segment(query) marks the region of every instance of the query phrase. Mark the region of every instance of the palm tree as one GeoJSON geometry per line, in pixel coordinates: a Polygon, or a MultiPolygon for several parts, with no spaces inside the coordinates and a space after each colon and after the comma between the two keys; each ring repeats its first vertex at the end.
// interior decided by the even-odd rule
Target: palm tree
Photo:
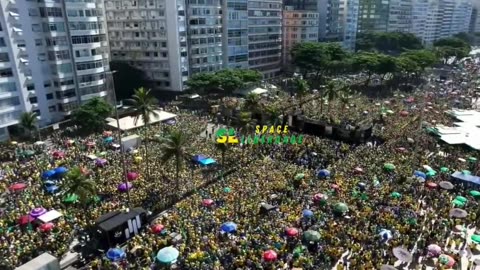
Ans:
{"type": "Polygon", "coordinates": [[[267,115],[268,115],[270,124],[274,126],[278,126],[277,125],[280,120],[280,117],[281,115],[279,107],[275,105],[270,105],[266,107],[267,115]]]}
{"type": "Polygon", "coordinates": [[[88,179],[81,171],[80,167],[75,167],[70,169],[66,175],[64,181],[64,188],[66,194],[74,195],[73,194],[77,195],[80,203],[86,208],[87,204],[96,194],[97,189],[96,184],[92,179],[88,179]]]}
{"type": "MultiPolygon", "coordinates": [[[[21,114],[19,122],[19,125],[23,128],[24,132],[28,133],[28,137],[32,137],[32,132],[35,130],[39,131],[38,130],[37,121],[37,117],[36,113],[32,112],[25,112],[21,114]]],[[[40,141],[40,134],[38,134],[39,138],[40,141]]]]}
{"type": "Polygon", "coordinates": [[[140,87],[141,88],[135,89],[131,99],[128,100],[132,105],[136,112],[135,121],[135,126],[140,118],[143,120],[144,126],[145,148],[145,154],[147,181],[150,177],[149,170],[149,165],[148,144],[148,125],[150,122],[150,118],[152,115],[156,117],[157,113],[155,110],[157,108],[158,100],[151,95],[151,90],[140,87]]]}
{"type": "Polygon", "coordinates": [[[352,98],[354,94],[352,90],[347,86],[345,86],[345,87],[341,89],[341,93],[340,94],[339,99],[342,104],[342,108],[341,110],[343,114],[344,110],[349,103],[352,98]]]}
{"type": "Polygon", "coordinates": [[[228,127],[230,124],[231,117],[233,114],[233,112],[238,105],[238,100],[234,98],[226,98],[224,99],[224,103],[223,105],[225,110],[225,114],[227,125],[228,127]]]}
{"type": "Polygon", "coordinates": [[[328,112],[330,112],[331,106],[334,100],[338,98],[339,94],[339,89],[341,89],[337,87],[337,83],[333,81],[330,81],[327,85],[324,94],[325,97],[327,97],[328,103],[328,112]]]}
{"type": "Polygon", "coordinates": [[[226,166],[225,165],[225,158],[226,152],[227,152],[229,148],[227,144],[225,143],[216,143],[216,145],[215,145],[218,151],[219,150],[221,153],[221,178],[223,181],[224,174],[224,170],[226,166]]]}
{"type": "Polygon", "coordinates": [[[239,118],[243,133],[246,134],[252,130],[254,126],[254,124],[252,118],[252,113],[247,111],[242,111],[244,112],[240,112],[240,114],[239,118]]]}
{"type": "Polygon", "coordinates": [[[187,145],[189,141],[186,135],[182,132],[178,130],[173,130],[165,137],[164,137],[160,146],[161,152],[162,150],[161,159],[162,163],[165,163],[174,157],[176,166],[176,173],[175,180],[177,195],[180,195],[180,184],[179,173],[184,161],[187,156],[187,145]]]}
{"type": "Polygon", "coordinates": [[[246,97],[244,105],[244,110],[248,110],[249,111],[253,114],[257,113],[259,111],[260,103],[260,99],[259,95],[252,93],[251,93],[246,96],[246,97]]]}
{"type": "Polygon", "coordinates": [[[303,99],[309,92],[309,88],[308,83],[304,80],[300,78],[296,78],[295,81],[296,92],[299,99],[300,105],[301,108],[303,106],[302,101],[303,103],[303,99]]]}

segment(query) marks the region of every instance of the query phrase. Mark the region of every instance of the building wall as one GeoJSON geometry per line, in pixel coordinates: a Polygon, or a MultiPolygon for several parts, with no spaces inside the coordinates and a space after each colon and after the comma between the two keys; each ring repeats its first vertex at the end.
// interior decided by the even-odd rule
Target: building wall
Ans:
{"type": "Polygon", "coordinates": [[[389,11],[388,19],[387,30],[391,32],[412,32],[412,12],[413,11],[412,6],[412,0],[390,0],[389,11]]]}
{"type": "Polygon", "coordinates": [[[385,32],[388,30],[389,14],[390,0],[363,0],[359,2],[358,28],[358,33],[367,32],[385,32]]]}
{"type": "Polygon", "coordinates": [[[223,19],[225,27],[223,28],[224,54],[223,61],[226,68],[248,68],[248,30],[249,32],[248,23],[248,0],[226,0],[224,3],[223,10],[225,10],[223,19]]]}
{"type": "Polygon", "coordinates": [[[291,62],[291,50],[297,43],[308,42],[318,42],[318,21],[319,15],[317,12],[296,10],[284,10],[283,15],[283,65],[287,68],[291,62]]]}
{"type": "Polygon", "coordinates": [[[1,56],[0,71],[0,139],[8,138],[6,127],[17,124],[21,113],[33,111],[37,114],[40,127],[60,121],[69,116],[72,110],[78,107],[80,103],[94,97],[107,97],[109,92],[104,79],[109,71],[109,55],[103,6],[103,2],[94,0],[70,0],[14,1],[0,0],[0,22],[1,26],[0,35],[0,50],[1,56]]]}

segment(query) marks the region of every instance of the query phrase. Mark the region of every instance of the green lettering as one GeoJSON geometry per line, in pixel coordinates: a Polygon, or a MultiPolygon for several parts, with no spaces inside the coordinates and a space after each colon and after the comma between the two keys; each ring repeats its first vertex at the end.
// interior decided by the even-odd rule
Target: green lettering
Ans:
{"type": "Polygon", "coordinates": [[[242,141],[240,141],[242,145],[245,143],[245,138],[242,134],[241,140],[242,141]]]}
{"type": "Polygon", "coordinates": [[[303,135],[299,135],[298,139],[297,140],[297,144],[302,144],[304,137],[303,135]]]}
{"type": "Polygon", "coordinates": [[[273,144],[273,136],[268,136],[267,139],[267,144],[273,144]]]}
{"type": "Polygon", "coordinates": [[[249,144],[254,144],[254,140],[249,134],[248,138],[249,144]]]}
{"type": "Polygon", "coordinates": [[[294,145],[295,143],[296,145],[296,136],[294,135],[292,135],[290,139],[290,144],[294,145]]]}
{"type": "Polygon", "coordinates": [[[275,136],[275,144],[281,144],[281,136],[275,136]]]}
{"type": "Polygon", "coordinates": [[[289,140],[289,136],[287,135],[285,136],[283,136],[283,144],[288,144],[289,140]]]}
{"type": "Polygon", "coordinates": [[[258,136],[260,137],[260,141],[262,145],[265,144],[265,136],[261,135],[263,136],[258,136]]]}
{"type": "Polygon", "coordinates": [[[254,136],[254,144],[258,144],[259,140],[259,136],[254,136]]]}

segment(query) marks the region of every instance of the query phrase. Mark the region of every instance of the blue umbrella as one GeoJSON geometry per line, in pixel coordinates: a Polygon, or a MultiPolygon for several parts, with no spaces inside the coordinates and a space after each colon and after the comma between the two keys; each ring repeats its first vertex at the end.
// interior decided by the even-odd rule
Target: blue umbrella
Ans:
{"type": "Polygon", "coordinates": [[[47,180],[43,182],[46,186],[55,185],[55,182],[50,180],[47,180]]]}
{"type": "Polygon", "coordinates": [[[113,142],[114,138],[113,140],[113,137],[108,137],[104,139],[105,144],[106,143],[110,143],[113,142]]]}
{"type": "Polygon", "coordinates": [[[319,171],[317,175],[319,177],[326,177],[330,176],[330,171],[326,170],[327,169],[323,169],[319,171]]]}
{"type": "Polygon", "coordinates": [[[44,172],[43,171],[42,178],[46,179],[54,177],[56,173],[54,170],[49,170],[44,172]]]}
{"type": "Polygon", "coordinates": [[[311,217],[315,214],[310,210],[306,209],[302,211],[303,215],[303,217],[311,217]]]}
{"type": "Polygon", "coordinates": [[[422,179],[426,179],[427,177],[427,175],[423,172],[419,171],[415,171],[414,174],[414,176],[424,178],[422,179]]]}
{"type": "Polygon", "coordinates": [[[121,249],[117,248],[111,248],[107,251],[106,256],[110,261],[114,262],[119,261],[125,258],[126,257],[126,253],[121,249]]]}
{"type": "Polygon", "coordinates": [[[200,161],[207,159],[207,157],[203,155],[196,155],[194,156],[193,156],[192,160],[195,162],[200,163],[200,161]]]}
{"type": "Polygon", "coordinates": [[[220,228],[223,231],[229,233],[235,232],[237,229],[237,224],[236,224],[233,222],[227,222],[223,224],[222,224],[220,228]]]}
{"type": "Polygon", "coordinates": [[[58,186],[54,185],[50,185],[52,186],[47,186],[46,189],[47,192],[52,194],[59,190],[58,186]]]}
{"type": "Polygon", "coordinates": [[[171,246],[170,247],[166,247],[160,250],[157,254],[156,258],[159,262],[167,264],[170,264],[176,261],[179,256],[179,251],[175,248],[171,246]]]}
{"type": "Polygon", "coordinates": [[[387,240],[393,238],[393,235],[391,231],[390,230],[382,229],[380,233],[379,234],[383,240],[387,240]]]}
{"type": "Polygon", "coordinates": [[[216,162],[215,160],[211,158],[207,158],[207,159],[200,160],[199,163],[204,166],[211,165],[211,164],[215,164],[216,162]]]}
{"type": "Polygon", "coordinates": [[[56,175],[62,175],[66,173],[67,171],[68,173],[68,169],[64,167],[59,167],[54,170],[56,175]]]}

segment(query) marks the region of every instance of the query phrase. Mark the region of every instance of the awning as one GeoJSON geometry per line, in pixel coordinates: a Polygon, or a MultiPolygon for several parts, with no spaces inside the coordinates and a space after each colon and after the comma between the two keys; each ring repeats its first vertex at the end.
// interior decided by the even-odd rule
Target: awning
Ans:
{"type": "Polygon", "coordinates": [[[26,64],[24,63],[28,63],[28,60],[24,58],[20,58],[20,62],[26,64]]]}
{"type": "Polygon", "coordinates": [[[13,31],[19,33],[19,32],[23,32],[23,30],[19,28],[13,27],[13,29],[12,27],[13,31]]]}
{"type": "Polygon", "coordinates": [[[13,12],[9,12],[9,15],[13,17],[18,18],[19,16],[19,14],[13,12]]]}

